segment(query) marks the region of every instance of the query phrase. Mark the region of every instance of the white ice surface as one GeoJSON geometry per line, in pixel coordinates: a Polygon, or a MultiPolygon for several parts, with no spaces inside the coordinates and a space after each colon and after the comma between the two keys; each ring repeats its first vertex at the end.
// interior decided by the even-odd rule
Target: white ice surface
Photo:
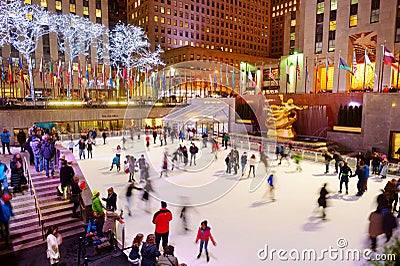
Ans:
{"type": "MultiPolygon", "coordinates": [[[[244,179],[236,182],[234,175],[226,175],[224,161],[227,151],[221,150],[218,160],[196,172],[174,170],[167,179],[174,183],[186,186],[194,186],[208,183],[218,178],[230,180],[237,185],[220,199],[198,206],[189,208],[188,213],[190,232],[184,234],[179,216],[181,207],[169,204],[168,208],[173,212],[173,219],[170,225],[169,243],[175,246],[175,253],[180,263],[184,262],[189,265],[293,265],[333,265],[339,262],[343,265],[361,265],[366,262],[354,260],[349,261],[330,259],[326,253],[324,261],[281,261],[275,252],[273,260],[269,257],[264,262],[257,257],[257,251],[267,245],[269,249],[284,249],[288,251],[296,248],[301,252],[305,249],[315,249],[319,255],[322,249],[337,248],[337,238],[345,238],[348,243],[347,247],[341,250],[356,249],[363,250],[369,246],[367,230],[369,213],[376,208],[375,201],[379,191],[387,182],[374,177],[370,178],[367,192],[361,197],[355,197],[357,178],[351,178],[349,185],[349,196],[337,194],[339,183],[336,175],[322,175],[326,168],[323,164],[306,161],[302,162],[303,172],[297,173],[293,162],[289,168],[284,160],[281,166],[276,166],[276,160],[273,167],[276,171],[276,202],[270,202],[266,196],[268,182],[264,181],[261,187],[253,193],[248,192],[251,179],[244,179]],[[206,263],[205,254],[197,260],[198,248],[195,242],[198,227],[203,219],[207,220],[218,246],[209,245],[210,263],[206,263]],[[320,220],[320,213],[315,212],[320,188],[327,181],[331,198],[328,202],[327,221],[320,220]]],[[[106,187],[113,186],[118,196],[118,211],[126,205],[125,193],[128,183],[128,175],[122,172],[109,171],[115,148],[118,144],[122,145],[121,138],[110,138],[105,146],[102,139],[98,139],[93,151],[93,159],[77,160],[92,190],[98,189],[102,196],[106,195],[106,187]]],[[[159,200],[152,198],[150,213],[144,211],[144,204],[141,200],[142,191],[135,191],[132,209],[134,214],[128,217],[126,209],[124,215],[126,226],[126,243],[130,244],[134,236],[139,232],[146,235],[153,232],[152,215],[160,206],[159,200]]],[[[158,198],[171,192],[160,183],[159,174],[163,149],[156,145],[152,145],[146,156],[151,158],[156,167],[149,173],[158,198]]],[[[144,150],[144,135],[140,140],[134,140],[133,145],[129,144],[126,153],[139,157],[144,150]]],[[[211,148],[206,148],[198,164],[202,165],[202,158],[207,158],[211,148]]],[[[176,142],[167,146],[170,153],[177,147],[176,142]]],[[[378,246],[383,246],[384,239],[378,238],[378,246]]],[[[123,169],[123,155],[120,168],[123,169]]],[[[77,158],[77,149],[74,154],[77,158]]],[[[330,171],[334,168],[332,163],[330,171]]],[[[258,174],[262,172],[259,167],[258,174]]]]}

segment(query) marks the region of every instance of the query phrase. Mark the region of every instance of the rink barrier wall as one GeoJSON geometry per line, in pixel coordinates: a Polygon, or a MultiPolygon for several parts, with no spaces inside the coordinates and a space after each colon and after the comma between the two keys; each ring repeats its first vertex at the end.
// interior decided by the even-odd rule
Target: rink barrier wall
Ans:
{"type": "MultiPolygon", "coordinates": [[[[259,137],[247,137],[238,135],[230,134],[231,139],[230,140],[232,147],[236,147],[241,149],[245,149],[259,152],[262,150],[271,156],[275,156],[275,149],[278,142],[273,140],[269,140],[265,138],[259,137]]],[[[325,163],[324,154],[322,151],[313,150],[305,148],[293,148],[292,153],[297,152],[301,154],[302,159],[321,163],[325,163]]],[[[387,171],[388,175],[393,175],[400,176],[400,162],[398,163],[389,163],[387,171]]],[[[357,158],[353,157],[342,155],[343,159],[348,163],[349,167],[356,168],[357,162],[357,158]]]]}

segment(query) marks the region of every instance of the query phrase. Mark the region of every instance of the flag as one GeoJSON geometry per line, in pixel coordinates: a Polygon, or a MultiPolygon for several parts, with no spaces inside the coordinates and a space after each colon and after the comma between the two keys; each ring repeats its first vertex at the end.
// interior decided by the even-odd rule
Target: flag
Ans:
{"type": "Polygon", "coordinates": [[[123,72],[123,80],[124,84],[126,84],[128,76],[127,73],[126,67],[124,67],[123,72]]]}
{"type": "Polygon", "coordinates": [[[97,75],[96,71],[97,73],[96,69],[97,67],[98,66],[94,65],[92,73],[93,75],[94,83],[94,87],[95,85],[97,90],[97,75]]]}
{"type": "Polygon", "coordinates": [[[71,66],[72,65],[68,64],[66,76],[66,83],[69,84],[70,84],[71,66]]]}
{"type": "Polygon", "coordinates": [[[290,83],[290,72],[288,62],[289,61],[287,58],[286,63],[286,81],[289,85],[290,83]]]}
{"type": "Polygon", "coordinates": [[[272,71],[271,66],[269,69],[269,75],[270,79],[272,79],[277,86],[278,84],[276,80],[272,71]]]}
{"type": "Polygon", "coordinates": [[[3,60],[2,58],[1,71],[1,78],[4,83],[5,80],[5,73],[6,73],[3,60]]]}
{"type": "Polygon", "coordinates": [[[49,62],[49,71],[50,79],[52,86],[54,84],[53,77],[53,69],[51,59],[49,62]]]}
{"type": "Polygon", "coordinates": [[[120,87],[120,73],[119,64],[117,67],[117,70],[115,78],[115,85],[118,91],[120,87]]]}
{"type": "Polygon", "coordinates": [[[235,86],[235,84],[234,71],[235,71],[233,67],[232,69],[232,88],[236,87],[235,86]]]}
{"type": "Polygon", "coordinates": [[[40,61],[39,72],[40,79],[43,83],[43,59],[42,57],[40,61]]]}
{"type": "Polygon", "coordinates": [[[217,81],[217,75],[214,71],[214,88],[217,88],[217,84],[218,86],[217,81]]]}
{"type": "Polygon", "coordinates": [[[105,74],[105,70],[104,63],[102,65],[102,81],[101,79],[103,86],[105,86],[106,78],[105,74]]]}
{"type": "Polygon", "coordinates": [[[325,64],[326,70],[325,68],[326,74],[325,72],[326,76],[326,84],[328,84],[328,80],[329,68],[329,62],[328,55],[326,55],[326,66],[325,64]]]}
{"type": "Polygon", "coordinates": [[[252,73],[251,72],[249,67],[248,72],[248,79],[250,80],[252,88],[253,87],[257,86],[256,85],[256,83],[253,79],[252,73]]]}
{"type": "Polygon", "coordinates": [[[366,50],[365,51],[365,65],[370,66],[372,70],[373,72],[374,70],[374,68],[370,60],[366,50]]]}
{"type": "Polygon", "coordinates": [[[356,76],[357,68],[357,62],[356,53],[357,52],[353,51],[353,60],[352,67],[353,75],[356,76]]]}
{"type": "Polygon", "coordinates": [[[9,55],[8,62],[8,83],[11,84],[13,80],[12,67],[12,63],[11,58],[9,55]]]}
{"type": "Polygon", "coordinates": [[[90,82],[89,81],[89,74],[88,65],[86,61],[85,66],[85,73],[86,83],[90,82]]]}
{"type": "Polygon", "coordinates": [[[60,86],[61,84],[61,67],[62,69],[61,61],[59,60],[57,72],[57,81],[59,84],[60,86]]]}
{"type": "Polygon", "coordinates": [[[226,74],[225,72],[226,76],[226,86],[229,86],[229,72],[228,65],[226,65],[226,74]]]}
{"type": "Polygon", "coordinates": [[[78,85],[81,86],[82,84],[82,73],[80,63],[78,60],[78,85]]]}
{"type": "Polygon", "coordinates": [[[296,62],[296,67],[297,79],[300,80],[301,80],[301,74],[300,67],[298,61],[298,56],[296,62]]]}
{"type": "Polygon", "coordinates": [[[109,80],[109,86],[112,87],[113,86],[112,73],[112,68],[110,64],[109,80]]]}
{"type": "Polygon", "coordinates": [[[385,46],[384,47],[384,64],[389,65],[395,69],[396,69],[397,71],[398,67],[395,63],[396,63],[396,60],[392,52],[385,46]]]}
{"type": "Polygon", "coordinates": [[[23,65],[22,58],[20,58],[19,61],[20,77],[20,81],[21,79],[22,84],[24,84],[24,80],[23,69],[23,65]]]}
{"type": "Polygon", "coordinates": [[[339,68],[343,69],[349,72],[353,75],[354,75],[351,69],[347,64],[344,59],[340,56],[339,57],[339,68]]]}
{"type": "Polygon", "coordinates": [[[161,79],[162,77],[162,89],[165,90],[166,88],[165,74],[164,70],[161,79]]]}
{"type": "Polygon", "coordinates": [[[309,84],[310,80],[308,68],[308,61],[306,56],[305,74],[306,72],[306,82],[308,82],[309,84]]]}

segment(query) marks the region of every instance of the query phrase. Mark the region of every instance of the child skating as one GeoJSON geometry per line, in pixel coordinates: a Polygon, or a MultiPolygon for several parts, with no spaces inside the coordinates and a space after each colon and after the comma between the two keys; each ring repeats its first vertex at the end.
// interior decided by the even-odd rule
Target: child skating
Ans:
{"type": "Polygon", "coordinates": [[[208,250],[208,243],[210,239],[215,247],[216,245],[216,243],[214,239],[211,234],[211,229],[212,228],[208,227],[208,223],[207,220],[203,220],[205,221],[201,222],[201,226],[198,231],[198,233],[196,239],[196,245],[200,239],[200,250],[197,258],[198,260],[201,256],[203,248],[204,247],[206,253],[207,263],[210,260],[208,250]]]}
{"type": "Polygon", "coordinates": [[[275,196],[275,174],[276,176],[275,170],[272,170],[270,175],[267,180],[268,181],[269,191],[269,195],[272,202],[276,201],[275,196]]]}
{"type": "Polygon", "coordinates": [[[117,172],[121,171],[120,170],[120,158],[117,156],[116,155],[113,159],[112,164],[110,168],[110,172],[111,171],[113,170],[113,166],[115,165],[117,169],[117,172]]]}

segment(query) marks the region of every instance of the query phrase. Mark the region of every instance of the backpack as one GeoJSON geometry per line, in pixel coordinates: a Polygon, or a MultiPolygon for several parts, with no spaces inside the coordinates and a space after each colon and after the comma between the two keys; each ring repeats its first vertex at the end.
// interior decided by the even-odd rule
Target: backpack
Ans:
{"type": "Polygon", "coordinates": [[[198,147],[196,146],[194,146],[194,153],[198,153],[198,147]]]}

